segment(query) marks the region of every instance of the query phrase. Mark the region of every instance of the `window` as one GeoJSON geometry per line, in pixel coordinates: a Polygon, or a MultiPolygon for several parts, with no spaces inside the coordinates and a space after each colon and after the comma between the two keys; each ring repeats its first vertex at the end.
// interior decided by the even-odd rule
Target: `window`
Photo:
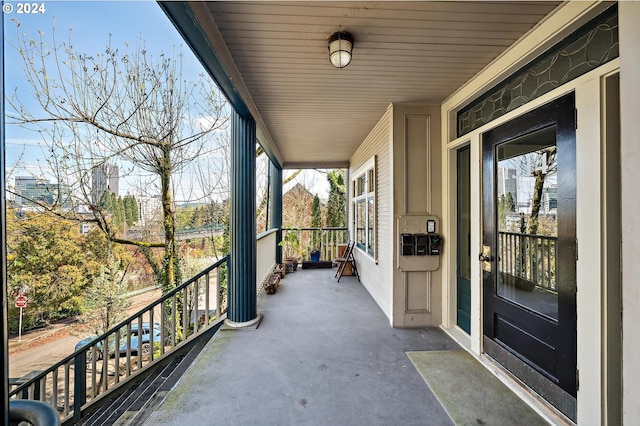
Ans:
{"type": "Polygon", "coordinates": [[[355,241],[357,246],[372,257],[376,258],[376,207],[375,202],[376,182],[375,157],[371,161],[356,174],[353,183],[354,190],[353,207],[353,228],[355,231],[355,241]]]}

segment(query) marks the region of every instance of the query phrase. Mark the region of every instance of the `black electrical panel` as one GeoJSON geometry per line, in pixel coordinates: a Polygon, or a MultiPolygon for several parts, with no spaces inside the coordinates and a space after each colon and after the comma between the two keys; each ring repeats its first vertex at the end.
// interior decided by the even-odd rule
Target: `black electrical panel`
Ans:
{"type": "Polygon", "coordinates": [[[427,254],[430,255],[440,255],[441,238],[439,234],[430,234],[426,237],[428,237],[428,243],[427,254]]]}
{"type": "Polygon", "coordinates": [[[427,251],[428,239],[426,234],[415,234],[415,254],[418,255],[426,255],[427,251]]]}
{"type": "Polygon", "coordinates": [[[414,234],[401,234],[401,252],[403,256],[410,256],[414,255],[414,247],[415,243],[414,234]]]}

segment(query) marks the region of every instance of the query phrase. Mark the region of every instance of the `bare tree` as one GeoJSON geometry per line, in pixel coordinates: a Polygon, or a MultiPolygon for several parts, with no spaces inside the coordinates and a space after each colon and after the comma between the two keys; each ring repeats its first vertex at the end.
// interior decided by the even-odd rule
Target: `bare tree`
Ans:
{"type": "Polygon", "coordinates": [[[37,127],[49,149],[49,166],[58,176],[58,182],[64,182],[71,187],[75,205],[64,213],[86,221],[78,215],[78,206],[88,206],[92,219],[112,242],[138,246],[144,254],[165,292],[175,287],[180,281],[175,232],[175,183],[194,161],[208,152],[217,132],[226,129],[228,122],[226,104],[212,81],[200,75],[196,82],[184,80],[181,51],[155,56],[148,53],[141,39],[121,52],[109,42],[103,51],[92,54],[79,52],[74,48],[70,31],[67,41],[57,41],[54,27],[49,41],[42,32],[34,39],[20,32],[20,24],[16,20],[17,46],[23,60],[25,78],[30,87],[30,94],[37,102],[38,108],[29,108],[17,90],[7,98],[9,123],[37,127]],[[133,174],[154,178],[161,203],[163,238],[158,240],[130,239],[119,235],[107,214],[91,196],[93,170],[107,163],[120,165],[121,177],[133,174]],[[158,256],[153,249],[161,249],[158,256]]]}
{"type": "Polygon", "coordinates": [[[536,234],[538,231],[540,210],[542,203],[544,184],[548,177],[557,175],[556,146],[553,145],[522,156],[520,163],[520,167],[524,175],[535,177],[534,185],[531,204],[531,213],[528,222],[528,234],[536,234]]]}

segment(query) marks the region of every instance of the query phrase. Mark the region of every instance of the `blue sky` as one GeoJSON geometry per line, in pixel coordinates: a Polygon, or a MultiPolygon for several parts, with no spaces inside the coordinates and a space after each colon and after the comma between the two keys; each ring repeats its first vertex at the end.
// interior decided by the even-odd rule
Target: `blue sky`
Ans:
{"type": "MultiPolygon", "coordinates": [[[[103,51],[110,39],[111,47],[116,47],[123,51],[134,47],[138,38],[145,41],[147,51],[155,56],[161,52],[170,53],[178,51],[182,45],[183,58],[183,69],[187,80],[193,79],[204,70],[155,1],[47,1],[37,4],[44,4],[45,13],[33,14],[17,14],[17,2],[4,1],[14,7],[11,13],[3,13],[4,23],[4,43],[5,89],[7,95],[11,95],[16,87],[20,98],[28,107],[36,109],[35,102],[30,100],[30,88],[25,82],[22,59],[15,48],[18,31],[26,34],[31,38],[37,39],[41,31],[45,38],[50,37],[54,27],[57,39],[66,41],[71,33],[71,40],[76,51],[89,54],[103,51]],[[15,20],[21,24],[17,30],[15,20]]],[[[6,125],[6,160],[7,170],[14,171],[13,176],[36,173],[36,167],[46,167],[45,155],[40,147],[42,139],[38,133],[15,125],[6,125]],[[14,168],[15,163],[20,165],[14,168]]],[[[14,183],[9,179],[9,184],[14,183]]]]}
{"type": "MultiPolygon", "coordinates": [[[[30,108],[35,106],[35,101],[29,102],[31,88],[25,82],[22,59],[15,48],[17,33],[15,19],[20,22],[19,31],[37,40],[40,30],[46,37],[51,35],[54,24],[57,40],[67,40],[71,29],[71,40],[76,51],[89,54],[103,51],[110,38],[112,47],[117,47],[122,51],[127,49],[126,44],[133,47],[139,37],[146,42],[146,50],[154,55],[178,51],[182,46],[184,76],[188,81],[194,80],[198,74],[203,72],[203,68],[155,1],[48,1],[37,4],[44,4],[45,12],[37,14],[17,14],[17,1],[4,1],[13,6],[13,12],[4,14],[5,91],[9,95],[17,88],[21,100],[30,108]]],[[[42,137],[36,132],[13,125],[6,125],[6,169],[12,172],[6,182],[11,186],[16,175],[40,175],[39,170],[47,167],[46,161],[47,155],[42,148],[42,137]]],[[[325,176],[306,170],[298,180],[324,199],[329,191],[325,176]]],[[[120,195],[125,195],[130,182],[121,180],[120,195]]]]}

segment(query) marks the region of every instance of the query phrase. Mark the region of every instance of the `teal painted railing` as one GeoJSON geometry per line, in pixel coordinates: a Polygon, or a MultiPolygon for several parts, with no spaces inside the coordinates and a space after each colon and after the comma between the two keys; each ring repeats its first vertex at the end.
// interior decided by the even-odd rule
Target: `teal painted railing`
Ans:
{"type": "Polygon", "coordinates": [[[228,257],[224,257],[195,276],[103,334],[90,341],[83,347],[46,370],[25,381],[12,384],[9,395],[10,399],[37,400],[49,404],[60,413],[61,421],[81,419],[82,410],[107,391],[122,385],[138,374],[214,326],[226,317],[227,305],[227,290],[223,275],[227,265],[228,257]],[[149,329],[148,338],[131,337],[139,330],[149,329]],[[182,317],[176,314],[182,312],[182,317]]]}

